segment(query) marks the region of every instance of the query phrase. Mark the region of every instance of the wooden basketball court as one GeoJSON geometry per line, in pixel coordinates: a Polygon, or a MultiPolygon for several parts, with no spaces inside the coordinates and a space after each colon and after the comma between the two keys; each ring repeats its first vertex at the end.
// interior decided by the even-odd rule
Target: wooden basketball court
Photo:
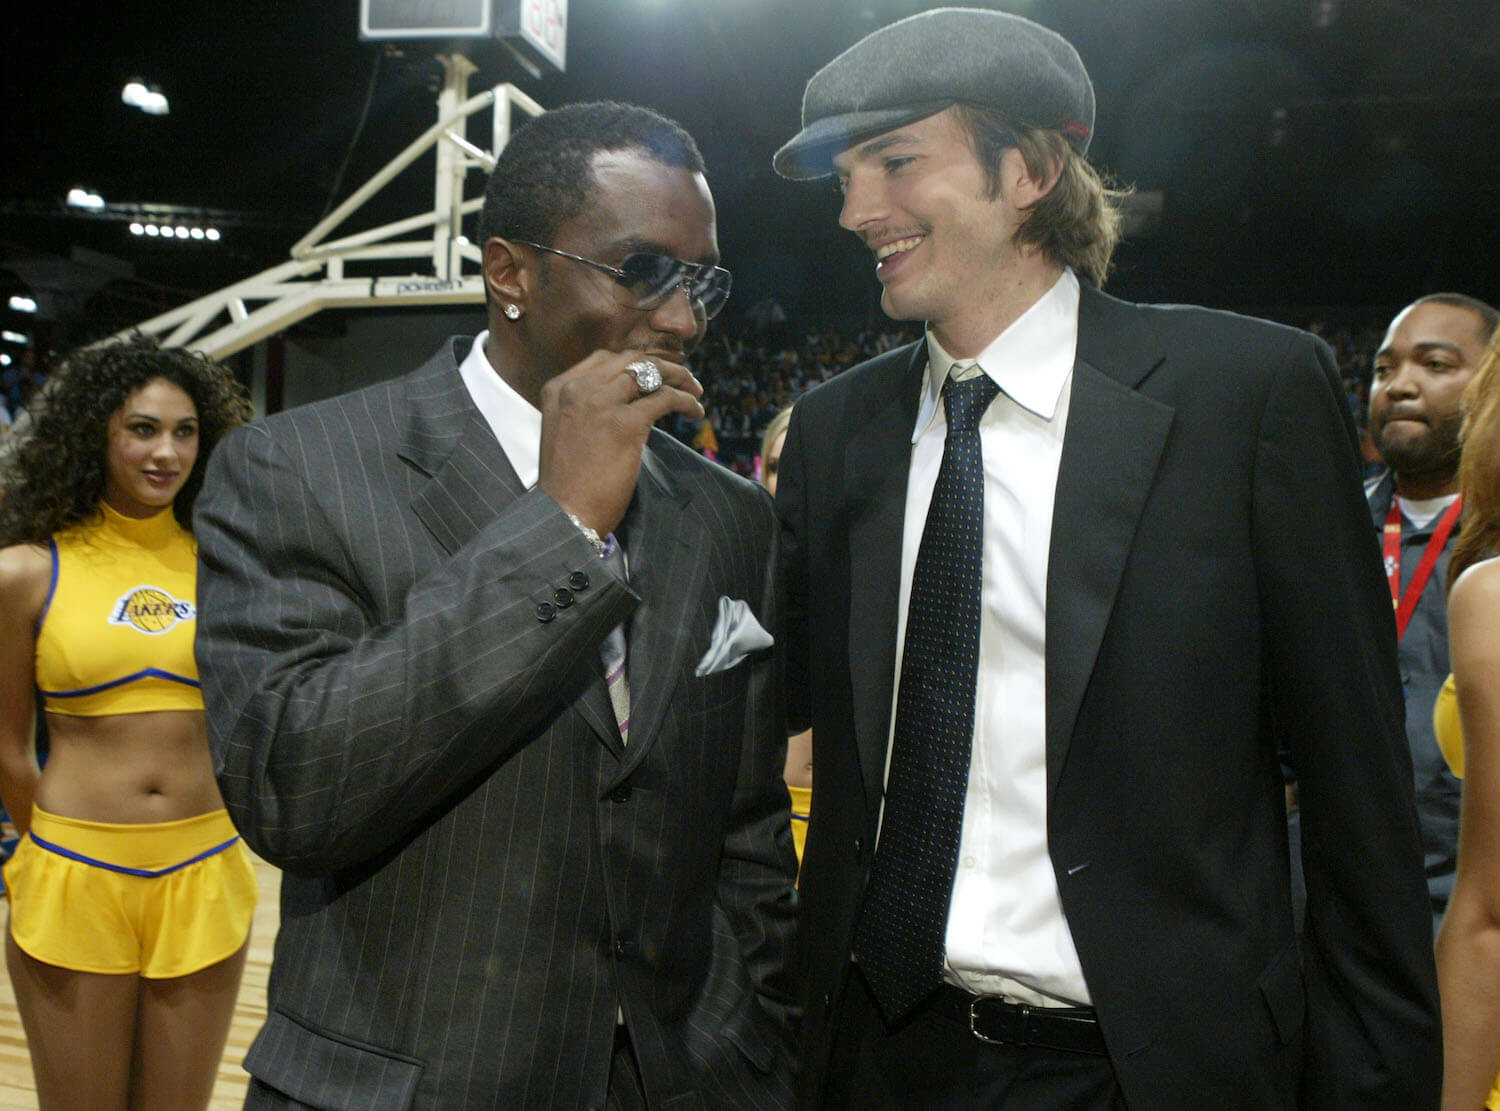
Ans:
{"type": "MultiPolygon", "coordinates": [[[[278,909],[280,872],[264,861],[254,858],[260,891],[244,979],[209,1111],[240,1111],[249,1078],[240,1064],[266,1016],[266,984],[279,917],[278,909]]],[[[0,959],[0,1111],[38,1111],[27,1047],[4,962],[0,959]]]]}

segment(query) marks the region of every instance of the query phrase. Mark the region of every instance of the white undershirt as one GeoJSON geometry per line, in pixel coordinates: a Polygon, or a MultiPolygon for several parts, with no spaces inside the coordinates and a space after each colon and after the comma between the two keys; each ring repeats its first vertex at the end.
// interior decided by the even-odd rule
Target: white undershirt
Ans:
{"type": "MultiPolygon", "coordinates": [[[[978,365],[1002,390],[980,421],[985,490],[981,628],[974,738],[959,857],[946,937],[947,979],[971,991],[1003,995],[1034,1004],[1091,1002],[1062,908],[1046,837],[1045,599],[1053,504],[1066,422],[1078,328],[1079,284],[1068,269],[1047,293],[980,353],[978,365]]],[[[954,360],[928,332],[929,372],[913,439],[904,527],[896,652],[897,695],[914,565],[943,450],[947,424],[939,392],[954,360]]]]}
{"type": "Polygon", "coordinates": [[[1411,523],[1416,530],[1424,529],[1458,499],[1458,493],[1427,499],[1411,499],[1403,497],[1399,498],[1400,511],[1411,523]]]}

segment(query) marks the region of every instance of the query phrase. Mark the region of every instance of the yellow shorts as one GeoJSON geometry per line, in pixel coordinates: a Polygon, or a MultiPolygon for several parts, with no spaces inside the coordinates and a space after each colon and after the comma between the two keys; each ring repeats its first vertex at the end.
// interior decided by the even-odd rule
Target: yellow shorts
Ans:
{"type": "Polygon", "coordinates": [[[810,812],[812,788],[787,785],[791,801],[791,826],[799,868],[804,855],[810,812]]]}
{"type": "Polygon", "coordinates": [[[38,961],[81,972],[172,978],[200,971],[234,954],[247,939],[259,891],[249,855],[224,810],[162,824],[108,824],[52,815],[33,807],[30,831],[3,870],[10,903],[10,932],[20,949],[38,961]]]}

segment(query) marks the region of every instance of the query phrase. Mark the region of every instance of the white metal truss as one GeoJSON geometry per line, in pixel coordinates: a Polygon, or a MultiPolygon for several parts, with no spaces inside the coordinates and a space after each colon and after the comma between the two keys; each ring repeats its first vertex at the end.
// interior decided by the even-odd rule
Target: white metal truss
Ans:
{"type": "Polygon", "coordinates": [[[165,346],[190,347],[217,359],[228,356],[327,307],[422,306],[482,302],[481,247],[463,238],[462,219],[482,207],[483,194],[465,200],[464,189],[468,170],[478,168],[487,176],[509,136],[513,108],[537,117],[545,110],[509,82],[468,98],[468,80],[476,67],[462,55],[443,55],[444,85],[438,96],[437,122],[291,247],[290,260],[139,324],[138,330],[159,339],[165,346]],[[434,203],[431,211],[336,239],[327,237],[429,148],[436,148],[434,203]],[[474,113],[493,107],[492,151],[482,150],[465,137],[466,122],[474,113]],[[361,270],[418,259],[428,259],[432,270],[422,273],[345,275],[345,264],[358,262],[361,270]],[[401,238],[421,231],[423,238],[401,238]]]}

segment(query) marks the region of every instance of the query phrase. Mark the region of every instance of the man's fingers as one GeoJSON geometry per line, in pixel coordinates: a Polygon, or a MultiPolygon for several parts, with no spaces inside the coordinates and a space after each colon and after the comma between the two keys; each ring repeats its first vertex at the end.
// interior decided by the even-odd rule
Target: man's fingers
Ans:
{"type": "Polygon", "coordinates": [[[632,410],[637,410],[653,424],[670,413],[676,412],[693,419],[704,417],[705,412],[698,398],[693,394],[677,387],[665,386],[649,395],[643,396],[631,406],[632,410]]]}

